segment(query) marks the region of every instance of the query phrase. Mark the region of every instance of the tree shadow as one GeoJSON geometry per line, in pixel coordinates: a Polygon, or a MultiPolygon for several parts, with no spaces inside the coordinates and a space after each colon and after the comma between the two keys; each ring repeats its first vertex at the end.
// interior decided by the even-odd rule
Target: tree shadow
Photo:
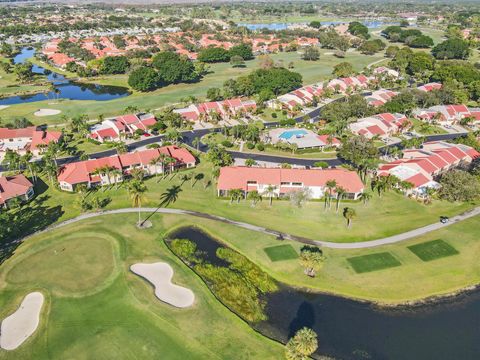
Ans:
{"type": "Polygon", "coordinates": [[[296,332],[304,327],[313,328],[315,321],[315,312],[313,307],[311,303],[303,301],[300,305],[297,311],[296,317],[290,322],[289,326],[289,330],[288,339],[294,336],[296,332]]]}
{"type": "Polygon", "coordinates": [[[0,264],[1,264],[10,257],[21,243],[21,241],[17,241],[15,240],[45,229],[59,220],[64,213],[62,206],[48,206],[44,203],[49,199],[49,195],[42,195],[42,188],[40,185],[39,189],[40,195],[30,202],[13,211],[12,216],[13,216],[12,221],[13,225],[10,232],[5,238],[5,239],[0,245],[0,264]]]}
{"type": "Polygon", "coordinates": [[[180,185],[175,185],[165,190],[165,192],[161,194],[160,199],[161,201],[158,207],[152,213],[148,215],[141,225],[142,225],[150,219],[159,209],[163,207],[167,207],[178,200],[179,193],[183,191],[180,185]]]}

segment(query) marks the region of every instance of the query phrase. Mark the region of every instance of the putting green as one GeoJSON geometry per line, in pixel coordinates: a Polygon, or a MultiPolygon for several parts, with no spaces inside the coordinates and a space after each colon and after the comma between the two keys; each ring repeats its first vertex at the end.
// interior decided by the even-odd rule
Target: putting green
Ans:
{"type": "Polygon", "coordinates": [[[167,249],[161,237],[170,228],[163,226],[163,216],[152,217],[153,228],[140,231],[135,226],[137,214],[105,216],[100,219],[91,219],[41,234],[27,240],[16,251],[0,268],[0,320],[15,310],[25,293],[38,290],[45,294],[46,300],[37,331],[15,351],[0,351],[0,359],[116,359],[277,359],[282,357],[283,346],[264,337],[254,331],[250,327],[217,301],[202,281],[167,249]],[[129,270],[131,265],[140,262],[159,262],[166,262],[174,269],[175,282],[187,286],[195,293],[195,304],[190,308],[178,309],[157,300],[151,286],[129,270]]]}
{"type": "Polygon", "coordinates": [[[72,233],[60,241],[51,240],[39,251],[27,256],[6,275],[7,282],[18,285],[34,284],[39,287],[47,288],[54,292],[69,295],[81,292],[90,291],[104,285],[108,278],[112,276],[115,266],[114,250],[115,244],[111,236],[101,233],[97,234],[87,233],[82,236],[72,233]]]}

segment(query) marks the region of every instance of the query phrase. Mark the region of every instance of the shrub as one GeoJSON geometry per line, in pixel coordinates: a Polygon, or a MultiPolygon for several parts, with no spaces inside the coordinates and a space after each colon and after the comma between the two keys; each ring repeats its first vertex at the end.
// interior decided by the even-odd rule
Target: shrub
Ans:
{"type": "Polygon", "coordinates": [[[258,145],[257,143],[257,148],[259,151],[263,151],[265,150],[265,146],[263,144],[259,143],[258,145]]]}
{"type": "Polygon", "coordinates": [[[225,140],[220,143],[225,147],[229,148],[233,147],[233,143],[232,142],[228,140],[225,140]]]}
{"type": "Polygon", "coordinates": [[[246,144],[247,148],[251,150],[255,148],[255,144],[250,142],[249,142],[246,144]]]}

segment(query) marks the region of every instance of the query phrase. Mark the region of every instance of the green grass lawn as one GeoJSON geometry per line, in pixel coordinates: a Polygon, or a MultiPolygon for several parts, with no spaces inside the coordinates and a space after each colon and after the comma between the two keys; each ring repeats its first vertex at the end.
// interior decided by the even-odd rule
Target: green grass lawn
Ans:
{"type": "Polygon", "coordinates": [[[287,260],[296,259],[299,255],[291,245],[280,245],[278,246],[274,246],[265,248],[264,250],[267,255],[272,262],[287,260]]]}
{"type": "MultiPolygon", "coordinates": [[[[181,186],[178,198],[170,207],[175,208],[193,210],[217,215],[288,233],[313,239],[337,242],[354,242],[378,239],[414,229],[438,221],[439,216],[446,216],[450,217],[473,207],[476,204],[464,203],[453,203],[437,200],[430,205],[426,205],[392,191],[380,196],[374,194],[366,206],[361,202],[341,201],[338,214],[333,207],[325,212],[323,201],[309,201],[301,208],[294,207],[288,200],[274,200],[271,207],[267,198],[253,207],[250,200],[244,200],[231,204],[228,198],[217,198],[215,179],[212,178],[212,166],[203,160],[196,169],[186,170],[187,173],[203,174],[204,178],[197,182],[188,181],[182,184],[180,173],[170,175],[166,178],[150,178],[145,181],[148,190],[142,205],[146,207],[155,207],[159,205],[162,194],[175,185],[181,186]],[[357,215],[352,224],[351,228],[347,228],[341,210],[346,206],[354,208],[357,215]]],[[[37,188],[38,194],[37,199],[24,208],[22,218],[24,227],[29,229],[38,224],[38,219],[60,221],[75,217],[81,213],[78,194],[64,192],[41,183],[37,188]]],[[[102,188],[88,196],[110,197],[111,201],[105,209],[131,207],[132,203],[124,184],[119,187],[114,186],[110,189],[102,188]]]]}
{"type": "Polygon", "coordinates": [[[456,255],[460,254],[456,249],[444,241],[439,239],[419,244],[410,246],[407,248],[411,251],[416,255],[423,261],[430,261],[439,259],[445,257],[456,255]]]}
{"type": "MultiPolygon", "coordinates": [[[[245,68],[232,68],[229,63],[212,64],[211,73],[205,76],[200,82],[192,84],[177,84],[168,86],[149,93],[140,93],[136,92],[125,98],[106,101],[87,101],[61,100],[52,105],[49,100],[38,102],[13,105],[0,111],[0,116],[7,120],[17,116],[22,116],[37,124],[53,124],[64,123],[63,116],[71,117],[83,114],[94,120],[101,114],[105,116],[119,115],[126,106],[136,106],[142,110],[148,110],[157,109],[167,105],[178,104],[181,99],[191,95],[204,100],[209,87],[221,87],[226,80],[247,74],[251,71],[258,68],[258,60],[247,61],[245,68]],[[51,108],[61,110],[61,114],[45,117],[37,117],[32,114],[40,108],[51,108]]],[[[360,71],[368,64],[383,58],[383,53],[370,56],[363,55],[355,51],[347,53],[345,59],[339,59],[332,55],[332,51],[321,49],[321,56],[319,61],[305,61],[300,59],[300,53],[281,53],[272,55],[273,60],[277,62],[283,62],[285,66],[292,62],[294,63],[294,70],[302,74],[304,83],[308,84],[325,80],[332,77],[331,73],[335,64],[344,61],[350,61],[354,66],[355,70],[360,71]]],[[[90,81],[106,85],[127,86],[127,75],[117,75],[89,79],[82,79],[81,81],[90,81]]]]}
{"type": "Polygon", "coordinates": [[[94,219],[40,235],[20,246],[15,253],[0,269],[0,319],[13,312],[27,293],[37,290],[44,294],[46,301],[42,310],[40,324],[34,335],[15,351],[0,351],[0,359],[104,359],[120,358],[125,359],[149,358],[176,359],[278,359],[283,356],[283,346],[259,335],[217,301],[200,279],[168,250],[160,237],[166,230],[161,217],[154,217],[154,228],[139,232],[134,225],[136,214],[94,219]],[[151,262],[165,261],[175,269],[174,282],[192,289],[195,295],[195,302],[192,308],[178,309],[157,300],[152,285],[129,271],[129,267],[136,262],[151,262]]]}
{"type": "Polygon", "coordinates": [[[349,258],[347,260],[355,271],[357,273],[362,273],[376,271],[398,266],[402,265],[391,253],[387,252],[383,252],[381,253],[377,253],[349,258]]]}

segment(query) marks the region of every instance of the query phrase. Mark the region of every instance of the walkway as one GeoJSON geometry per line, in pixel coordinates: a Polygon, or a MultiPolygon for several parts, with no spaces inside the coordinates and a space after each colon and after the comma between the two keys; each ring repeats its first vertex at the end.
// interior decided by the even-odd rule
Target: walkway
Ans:
{"type": "MultiPolygon", "coordinates": [[[[141,208],[140,211],[144,213],[156,213],[182,215],[188,215],[212,220],[237,226],[246,229],[282,238],[307,244],[337,249],[354,249],[369,248],[396,243],[416,237],[451,225],[478,215],[480,215],[480,206],[449,219],[451,220],[444,224],[439,222],[403,233],[380,239],[375,240],[351,243],[339,243],[314,240],[277,231],[248,223],[231,220],[220,216],[187,210],[168,208],[141,208]]],[[[59,228],[87,219],[113,214],[138,213],[138,208],[124,208],[100,212],[83,214],[79,216],[52,226],[46,229],[15,241],[17,243],[40,233],[44,233],[59,228]]]]}

